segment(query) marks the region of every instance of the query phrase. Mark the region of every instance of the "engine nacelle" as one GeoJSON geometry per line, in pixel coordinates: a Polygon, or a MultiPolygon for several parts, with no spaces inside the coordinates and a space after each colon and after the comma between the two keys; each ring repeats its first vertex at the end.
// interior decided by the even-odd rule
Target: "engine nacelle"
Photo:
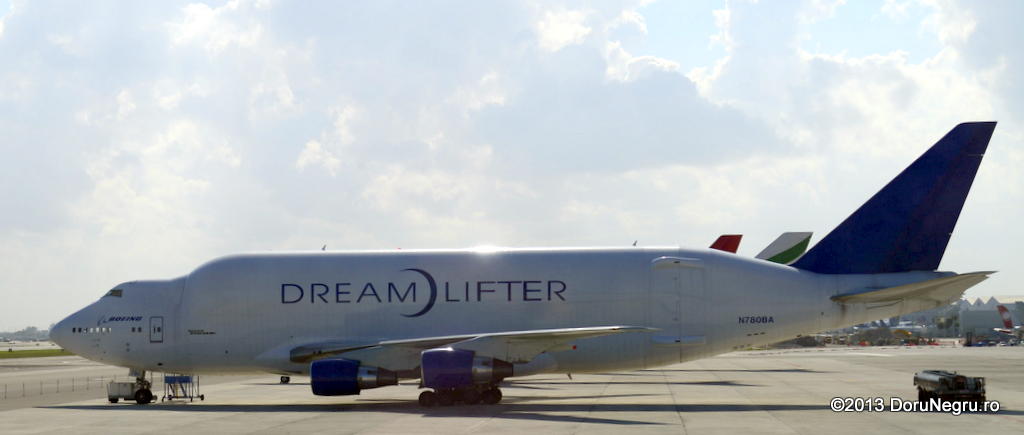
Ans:
{"type": "Polygon", "coordinates": [[[485,357],[476,357],[475,352],[467,350],[447,348],[424,350],[421,355],[421,373],[423,386],[430,388],[441,389],[459,388],[475,384],[491,384],[499,382],[503,379],[513,375],[513,365],[508,362],[493,358],[485,357]]]}
{"type": "Polygon", "coordinates": [[[361,366],[358,361],[343,359],[326,359],[312,362],[310,367],[311,385],[314,395],[330,396],[359,394],[361,389],[367,389],[390,385],[396,385],[398,380],[395,372],[377,367],[361,366]]]}

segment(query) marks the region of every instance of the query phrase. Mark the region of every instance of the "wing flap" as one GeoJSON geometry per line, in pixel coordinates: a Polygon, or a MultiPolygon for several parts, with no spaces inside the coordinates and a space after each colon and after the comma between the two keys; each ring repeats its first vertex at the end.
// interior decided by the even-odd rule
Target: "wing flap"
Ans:
{"type": "Polygon", "coordinates": [[[486,355],[506,361],[516,363],[527,363],[539,354],[551,349],[560,347],[575,340],[626,332],[633,332],[654,331],[650,328],[623,326],[612,327],[582,328],[572,328],[491,334],[453,343],[451,347],[461,349],[472,350],[481,355],[486,355]]]}
{"type": "Polygon", "coordinates": [[[634,326],[600,326],[598,327],[564,328],[455,335],[394,340],[383,340],[375,343],[362,345],[353,345],[334,342],[314,343],[296,347],[290,351],[290,361],[298,363],[307,363],[317,359],[336,356],[341,356],[362,361],[366,364],[386,367],[393,370],[411,369],[418,365],[419,353],[423,350],[445,346],[474,351],[478,353],[512,362],[525,362],[545,351],[575,340],[619,333],[649,332],[657,329],[634,326]]]}

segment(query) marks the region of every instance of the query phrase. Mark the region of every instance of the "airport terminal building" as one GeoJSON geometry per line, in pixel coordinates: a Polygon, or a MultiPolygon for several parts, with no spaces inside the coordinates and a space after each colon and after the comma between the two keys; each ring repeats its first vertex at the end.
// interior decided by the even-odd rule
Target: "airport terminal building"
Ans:
{"type": "Polygon", "coordinates": [[[963,299],[959,303],[959,320],[960,334],[963,338],[969,335],[978,338],[1002,338],[999,333],[995,332],[993,328],[1004,328],[1004,323],[998,311],[999,304],[1005,306],[1011,315],[1015,326],[1024,321],[1024,296],[994,296],[985,301],[977,298],[973,303],[963,299]]]}

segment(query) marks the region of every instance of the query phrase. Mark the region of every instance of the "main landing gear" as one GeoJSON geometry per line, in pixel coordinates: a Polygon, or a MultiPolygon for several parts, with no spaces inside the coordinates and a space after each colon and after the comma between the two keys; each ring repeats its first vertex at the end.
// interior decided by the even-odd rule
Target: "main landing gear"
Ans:
{"type": "Polygon", "coordinates": [[[502,392],[497,386],[491,385],[473,386],[463,388],[451,389],[440,389],[433,391],[425,391],[420,394],[418,400],[420,405],[424,407],[443,406],[449,406],[460,402],[469,405],[475,405],[481,403],[489,405],[497,404],[502,398],[502,392]]]}
{"type": "Polygon", "coordinates": [[[280,379],[280,384],[289,384],[290,382],[290,376],[281,376],[280,379]]]}

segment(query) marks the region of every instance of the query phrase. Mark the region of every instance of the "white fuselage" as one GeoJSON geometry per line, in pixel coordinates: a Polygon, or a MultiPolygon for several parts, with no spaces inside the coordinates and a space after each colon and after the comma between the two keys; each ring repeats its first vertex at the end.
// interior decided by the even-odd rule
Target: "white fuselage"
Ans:
{"type": "MultiPolygon", "coordinates": [[[[667,248],[586,249],[437,250],[419,251],[275,253],[232,256],[211,261],[182,278],[165,281],[136,281],[117,286],[120,296],[108,295],[60,322],[51,333],[56,341],[74,353],[100,362],[140,369],[181,373],[238,372],[308,373],[308,363],[291,362],[288,351],[308,343],[331,342],[360,345],[396,339],[538,329],[624,325],[659,328],[656,332],[628,333],[579,340],[571,347],[546,353],[544,371],[577,372],[646,368],[690,360],[923,309],[896,304],[850,306],[831,301],[830,296],[859,289],[894,286],[944,276],[939,271],[872,275],[820,275],[777,264],[716,251],[667,248]]],[[[409,370],[415,367],[388,367],[393,370],[409,370]]]]}

